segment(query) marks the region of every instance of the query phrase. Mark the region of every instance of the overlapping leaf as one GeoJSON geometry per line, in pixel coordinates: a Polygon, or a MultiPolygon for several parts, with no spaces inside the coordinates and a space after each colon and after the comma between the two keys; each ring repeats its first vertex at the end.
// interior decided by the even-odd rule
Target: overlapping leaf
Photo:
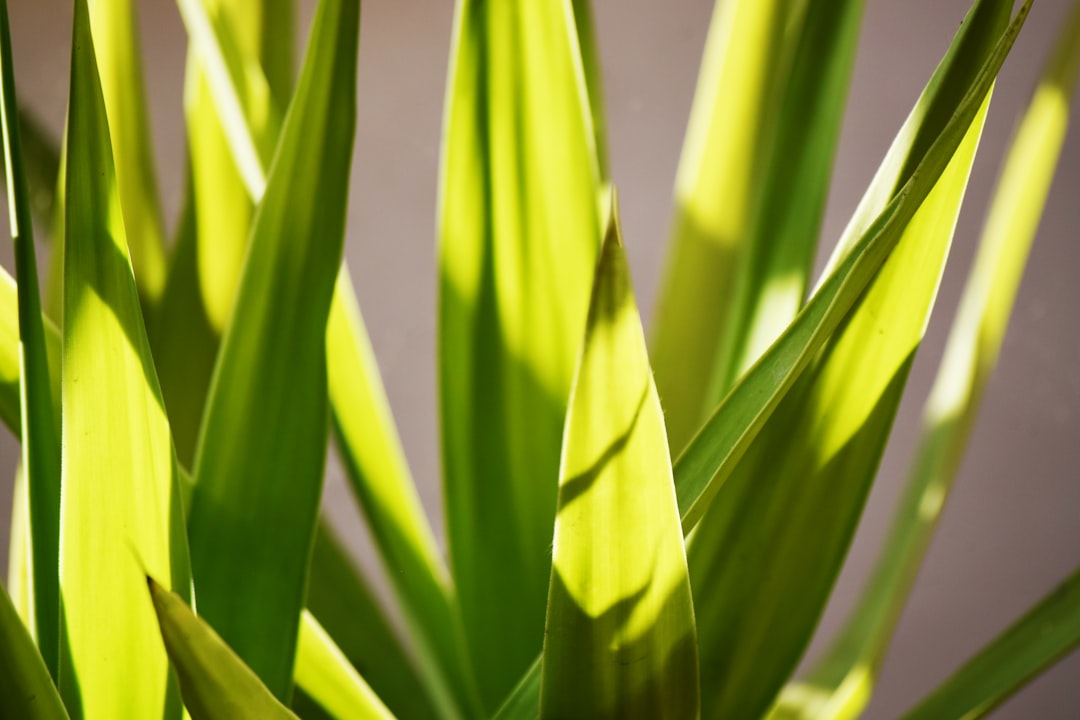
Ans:
{"type": "Polygon", "coordinates": [[[441,178],[439,364],[448,544],[473,664],[486,707],[494,708],[540,649],[555,504],[561,431],[573,367],[583,334],[591,275],[600,240],[597,164],[589,103],[571,3],[522,0],[497,3],[459,0],[455,21],[441,178]]]}
{"type": "Polygon", "coordinates": [[[68,709],[84,717],[171,716],[181,708],[167,699],[168,664],[142,578],[145,569],[186,595],[190,584],[183,515],[171,437],[150,354],[125,237],[125,229],[86,2],[78,0],[75,10],[67,147],[62,398],[63,447],[60,554],[62,641],[59,686],[68,709]]]}
{"type": "Polygon", "coordinates": [[[68,716],[48,670],[33,640],[30,636],[6,591],[0,586],[0,691],[0,715],[27,720],[66,720],[68,716]]]}
{"type": "Polygon", "coordinates": [[[647,357],[644,339],[614,210],[596,272],[583,349],[575,377],[565,428],[543,656],[540,717],[694,718],[699,714],[697,643],[685,553],[662,414],[647,357]]]}
{"type": "Polygon", "coordinates": [[[324,468],[327,427],[325,328],[334,282],[341,257],[355,115],[355,89],[359,10],[357,0],[322,0],[317,11],[302,75],[284,126],[265,193],[256,216],[233,315],[219,354],[196,452],[194,490],[188,524],[200,612],[277,697],[284,699],[290,694],[295,648],[324,468]]]}

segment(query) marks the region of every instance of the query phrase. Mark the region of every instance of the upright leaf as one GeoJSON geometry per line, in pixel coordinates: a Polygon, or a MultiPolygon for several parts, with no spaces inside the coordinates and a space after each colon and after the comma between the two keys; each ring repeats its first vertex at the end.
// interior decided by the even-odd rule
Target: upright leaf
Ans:
{"type": "Polygon", "coordinates": [[[190,580],[176,465],[169,429],[148,345],[127,246],[109,132],[85,0],[75,4],[67,147],[62,396],[63,447],[60,556],[61,617],[64,629],[59,686],[71,714],[87,717],[169,717],[180,708],[166,700],[168,664],[144,585],[143,570],[153,572],[179,592],[188,593],[190,580]]]}
{"type": "Polygon", "coordinates": [[[49,361],[42,318],[30,202],[30,191],[24,168],[6,0],[0,0],[0,74],[2,78],[0,105],[11,233],[15,247],[16,273],[18,284],[22,467],[27,494],[30,545],[28,549],[30,564],[31,629],[52,679],[57,677],[59,645],[59,580],[60,450],[59,423],[54,411],[49,361]]]}
{"type": "Polygon", "coordinates": [[[310,614],[305,614],[302,620],[298,642],[298,654],[308,660],[297,664],[296,682],[308,695],[336,717],[369,718],[390,718],[394,717],[365,681],[350,664],[340,649],[335,646],[325,631],[310,614]]]}
{"type": "Polygon", "coordinates": [[[979,248],[926,410],[923,435],[904,493],[878,561],[858,603],[828,651],[807,678],[786,688],[774,713],[779,717],[850,717],[860,713],[869,698],[892,635],[933,534],[963,456],[984,389],[997,360],[1008,319],[1065,136],[1069,103],[1080,58],[1080,6],[1078,2],[1060,33],[1058,45],[1012,143],[988,216],[979,248]]]}
{"type": "Polygon", "coordinates": [[[582,353],[575,376],[565,428],[543,656],[540,717],[695,718],[699,713],[697,643],[686,559],[662,412],[653,381],[618,225],[614,208],[596,273],[582,353]]]}
{"type": "Polygon", "coordinates": [[[0,586],[0,716],[27,720],[66,720],[68,716],[48,670],[34,643],[5,590],[0,586]]]}
{"type": "Polygon", "coordinates": [[[704,400],[725,328],[725,318],[733,299],[737,260],[748,231],[755,194],[763,175],[763,152],[774,117],[775,89],[790,62],[790,43],[784,38],[787,24],[798,19],[795,0],[716,0],[676,181],[675,195],[676,211],[669,254],[658,298],[651,356],[662,401],[670,444],[676,454],[686,445],[710,407],[704,400]]]}
{"type": "Polygon", "coordinates": [[[974,720],[987,714],[1045,669],[1080,645],[1080,570],[1077,570],[1035,606],[960,668],[925,699],[903,716],[907,720],[931,720],[948,717],[974,720]]]}
{"type": "MultiPolygon", "coordinates": [[[[701,522],[688,551],[702,644],[703,686],[711,689],[702,702],[708,717],[753,716],[764,712],[804,650],[831,590],[880,460],[910,366],[932,307],[983,123],[986,100],[948,166],[905,229],[904,234],[857,307],[780,404],[701,522]]],[[[980,26],[992,43],[1008,21],[1008,2],[997,6],[996,22],[980,26]]],[[[962,58],[971,76],[977,76],[985,55],[962,58]]]]}
{"type": "Polygon", "coordinates": [[[494,709],[541,647],[561,433],[573,368],[583,334],[591,276],[600,240],[597,163],[591,113],[570,0],[552,2],[459,0],[456,13],[443,146],[440,218],[439,357],[442,443],[449,551],[473,663],[485,708],[494,709]]]}
{"type": "Polygon", "coordinates": [[[155,303],[164,285],[166,269],[161,212],[153,160],[149,118],[138,38],[138,23],[133,0],[88,0],[91,16],[92,33],[97,48],[98,68],[111,135],[121,207],[130,242],[130,255],[141,296],[151,304],[155,303]]]}
{"type": "Polygon", "coordinates": [[[188,524],[200,612],[280,700],[290,695],[294,655],[322,480],[327,432],[325,331],[332,291],[341,258],[355,116],[355,90],[359,11],[358,0],[322,0],[316,13],[304,66],[252,230],[249,251],[230,324],[219,354],[196,453],[194,490],[188,524]]]}

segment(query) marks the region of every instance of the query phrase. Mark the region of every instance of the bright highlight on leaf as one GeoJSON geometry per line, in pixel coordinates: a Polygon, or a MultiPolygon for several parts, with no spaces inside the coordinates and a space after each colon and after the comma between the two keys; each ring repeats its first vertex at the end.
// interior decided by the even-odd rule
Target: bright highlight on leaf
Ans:
{"type": "Polygon", "coordinates": [[[618,226],[615,206],[596,271],[584,345],[573,385],[564,436],[542,670],[540,714],[543,718],[588,717],[694,718],[699,714],[697,644],[685,553],[662,414],[652,377],[618,226]]]}

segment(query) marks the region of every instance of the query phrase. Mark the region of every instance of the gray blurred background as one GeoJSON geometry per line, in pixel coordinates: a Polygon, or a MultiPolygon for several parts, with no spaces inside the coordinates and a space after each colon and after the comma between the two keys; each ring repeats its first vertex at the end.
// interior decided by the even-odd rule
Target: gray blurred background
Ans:
{"type": "MultiPolygon", "coordinates": [[[[1072,128],[1008,332],[999,368],[990,385],[961,474],[896,635],[868,718],[891,718],[905,710],[1080,563],[1080,285],[1080,132],[1072,128]]],[[[367,0],[363,6],[359,76],[359,109],[346,253],[409,460],[436,532],[442,534],[435,378],[435,212],[439,137],[452,12],[451,0],[367,0]]],[[[594,0],[604,74],[613,176],[620,189],[623,224],[644,319],[648,324],[668,234],[673,182],[713,0],[594,0]]],[[[920,414],[974,249],[986,204],[1007,141],[1069,3],[1065,0],[1039,0],[1002,71],[933,321],[916,363],[885,460],[846,566],[808,657],[820,651],[849,608],[876,554],[912,450],[920,414]]],[[[830,247],[967,9],[968,0],[869,0],[823,234],[822,246],[830,247]]],[[[175,5],[167,0],[141,0],[139,7],[160,185],[170,224],[179,210],[184,139],[181,90],[186,39],[175,5]]],[[[66,102],[71,13],[69,0],[10,0],[20,98],[59,136],[66,102]]],[[[996,718],[1080,718],[1080,653],[1072,654],[997,711],[996,718]]],[[[325,506],[366,568],[379,573],[335,461],[330,462],[325,506]]],[[[18,455],[17,443],[5,432],[0,434],[0,538],[7,538],[11,477],[18,455]]],[[[13,273],[10,242],[0,245],[0,262],[13,273]]],[[[301,26],[304,38],[313,3],[302,0],[301,26]]]]}

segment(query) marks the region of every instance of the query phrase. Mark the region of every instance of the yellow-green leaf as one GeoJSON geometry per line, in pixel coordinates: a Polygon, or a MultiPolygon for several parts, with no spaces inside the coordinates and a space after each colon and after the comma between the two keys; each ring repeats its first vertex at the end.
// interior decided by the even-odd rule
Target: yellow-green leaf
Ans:
{"type": "Polygon", "coordinates": [[[332,291],[341,259],[354,127],[359,11],[358,0],[323,0],[317,9],[302,74],[285,123],[266,188],[256,216],[234,310],[219,353],[196,452],[193,493],[188,525],[200,613],[278,697],[285,700],[290,694],[295,649],[325,461],[327,422],[325,331],[332,291]]]}
{"type": "Polygon", "coordinates": [[[596,273],[583,350],[574,381],[565,428],[543,656],[540,717],[695,718],[699,712],[697,642],[684,545],[662,413],[648,362],[644,339],[614,209],[596,273]]]}
{"type": "Polygon", "coordinates": [[[177,676],[184,705],[194,720],[255,720],[296,719],[295,715],[279,702],[259,679],[207,623],[195,615],[181,597],[167,590],[147,575],[152,604],[168,656],[177,676]]]}
{"type": "Polygon", "coordinates": [[[562,426],[573,369],[583,334],[591,278],[601,235],[598,195],[599,178],[590,108],[571,2],[459,0],[456,8],[443,148],[440,212],[439,361],[442,441],[448,544],[473,665],[486,709],[499,703],[541,648],[562,426]]]}
{"type": "Polygon", "coordinates": [[[133,0],[88,0],[98,62],[98,69],[109,124],[124,223],[128,231],[131,259],[141,296],[152,305],[158,298],[164,285],[166,269],[161,213],[152,153],[148,107],[146,100],[137,28],[138,23],[133,0]]]}
{"type": "Polygon", "coordinates": [[[329,712],[338,718],[390,718],[394,717],[360,675],[355,670],[319,624],[310,614],[305,614],[301,623],[297,654],[305,662],[298,662],[295,677],[297,685],[329,712]]]}
{"type": "Polygon", "coordinates": [[[868,700],[894,629],[932,537],[971,432],[985,386],[996,363],[1008,319],[1064,139],[1080,53],[1080,6],[1078,2],[1060,33],[1058,45],[1013,140],[992,204],[975,262],[925,411],[923,436],[907,484],[877,564],[858,603],[832,645],[807,678],[786,687],[774,712],[777,718],[850,718],[861,712],[868,700]]]}
{"type": "Polygon", "coordinates": [[[168,663],[145,592],[144,571],[152,572],[185,594],[191,587],[173,444],[145,334],[138,296],[127,249],[124,221],[113,166],[109,132],[85,0],[75,5],[67,148],[62,395],[63,464],[62,469],[60,574],[62,637],[59,687],[71,714],[87,717],[170,717],[179,707],[167,702],[168,663]]]}
{"type": "Polygon", "coordinates": [[[0,586],[0,715],[7,718],[17,718],[21,720],[66,720],[68,715],[43,660],[6,591],[0,586]]]}

